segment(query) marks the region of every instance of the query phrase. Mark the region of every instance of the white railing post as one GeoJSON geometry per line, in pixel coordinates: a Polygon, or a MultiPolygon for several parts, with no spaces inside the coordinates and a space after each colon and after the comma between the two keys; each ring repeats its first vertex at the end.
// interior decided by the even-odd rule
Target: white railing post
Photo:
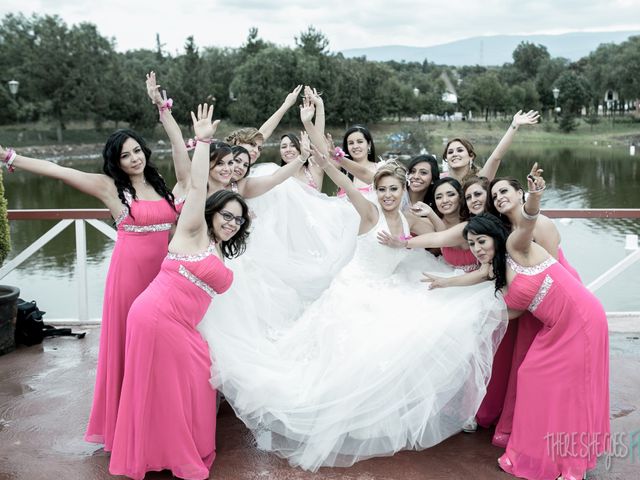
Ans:
{"type": "Polygon", "coordinates": [[[76,270],[78,286],[78,317],[80,321],[85,321],[89,320],[88,305],[87,268],[86,261],[86,230],[84,220],[75,220],[76,246],[76,270]]]}

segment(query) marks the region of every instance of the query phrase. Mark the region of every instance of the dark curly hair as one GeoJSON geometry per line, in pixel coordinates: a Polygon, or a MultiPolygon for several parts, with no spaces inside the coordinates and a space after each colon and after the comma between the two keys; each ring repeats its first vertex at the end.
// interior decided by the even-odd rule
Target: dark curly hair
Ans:
{"type": "Polygon", "coordinates": [[[249,235],[249,230],[251,223],[248,207],[243,197],[237,193],[229,190],[219,190],[208,197],[206,201],[204,215],[210,237],[217,242],[213,228],[213,218],[214,214],[221,211],[231,201],[236,201],[241,205],[242,215],[245,221],[239,228],[232,238],[226,241],[222,241],[221,248],[224,257],[229,258],[235,258],[245,252],[246,248],[246,242],[249,235]]]}
{"type": "Polygon", "coordinates": [[[467,242],[469,233],[476,235],[485,235],[491,237],[494,242],[494,256],[492,260],[492,266],[496,293],[507,284],[506,277],[506,254],[507,256],[506,244],[509,232],[501,220],[489,213],[484,213],[471,217],[468,222],[463,231],[463,236],[467,242]]]}
{"type": "Polygon", "coordinates": [[[104,162],[103,165],[103,172],[108,176],[113,179],[117,190],[118,196],[122,203],[127,209],[130,216],[133,217],[129,203],[125,197],[125,191],[128,191],[135,200],[137,198],[136,191],[132,184],[130,177],[122,169],[120,163],[120,157],[123,145],[127,139],[131,138],[139,144],[145,156],[145,167],[143,172],[145,180],[153,187],[155,191],[169,203],[175,211],[174,196],[168,188],[164,180],[151,160],[152,153],[143,137],[142,137],[134,131],[129,129],[119,129],[110,135],[106,142],[102,153],[104,162]]]}
{"type": "MultiPolygon", "coordinates": [[[[427,204],[435,211],[436,211],[434,200],[434,185],[440,178],[440,173],[437,160],[435,156],[430,154],[423,154],[412,158],[407,165],[407,171],[410,173],[413,168],[420,163],[426,163],[430,164],[432,179],[431,183],[428,187],[423,198],[423,202],[427,204]]],[[[409,184],[407,180],[407,189],[409,189],[409,184]]]]}

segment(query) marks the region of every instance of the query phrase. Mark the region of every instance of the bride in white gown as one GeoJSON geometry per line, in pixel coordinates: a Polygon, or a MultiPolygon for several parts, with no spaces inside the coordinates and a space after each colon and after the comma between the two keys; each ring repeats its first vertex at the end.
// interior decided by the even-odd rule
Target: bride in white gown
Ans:
{"type": "Polygon", "coordinates": [[[347,466],[371,456],[390,455],[399,450],[427,448],[460,431],[463,424],[475,413],[485,393],[494,352],[506,328],[506,312],[502,299],[496,297],[490,285],[429,291],[417,281],[422,270],[438,271],[441,276],[454,273],[427,253],[391,249],[377,244],[376,233],[381,229],[400,236],[409,235],[410,226],[399,210],[407,171],[394,162],[381,167],[374,177],[378,203],[368,202],[336,168],[321,159],[325,172],[340,186],[344,187],[361,220],[354,258],[336,275],[329,288],[290,325],[275,336],[265,335],[260,321],[243,314],[244,304],[235,303],[235,311],[243,320],[216,317],[220,301],[200,328],[213,354],[213,385],[221,390],[239,417],[253,432],[260,447],[288,459],[291,464],[314,471],[323,466],[347,466]]]}

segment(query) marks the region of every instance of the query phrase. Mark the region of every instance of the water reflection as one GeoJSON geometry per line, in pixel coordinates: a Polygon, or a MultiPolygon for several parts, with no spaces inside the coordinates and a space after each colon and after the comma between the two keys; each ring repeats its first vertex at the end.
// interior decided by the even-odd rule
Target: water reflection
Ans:
{"type": "MultiPolygon", "coordinates": [[[[522,180],[535,160],[544,168],[548,186],[543,202],[543,208],[640,208],[640,178],[639,157],[629,157],[627,150],[588,147],[523,146],[512,149],[504,160],[499,172],[500,176],[514,176],[522,180]]],[[[3,283],[20,286],[22,298],[36,299],[49,314],[50,318],[77,317],[75,275],[75,234],[71,225],[18,269],[4,279],[3,283]]],[[[559,220],[557,224],[563,238],[563,247],[569,259],[578,269],[587,283],[627,255],[623,248],[625,233],[640,233],[637,221],[622,219],[595,219],[591,220],[559,220]]],[[[96,199],[78,192],[60,182],[23,173],[4,176],[5,188],[9,209],[55,208],[102,208],[101,203],[96,199]]],[[[113,242],[87,224],[87,246],[90,305],[90,316],[100,317],[103,287],[113,242]]],[[[640,265],[636,265],[598,292],[608,310],[640,310],[640,265]]],[[[56,221],[15,221],[11,223],[12,246],[11,259],[52,227],[56,221]]],[[[92,172],[100,172],[102,161],[98,158],[85,158],[64,164],[92,172]]],[[[161,173],[171,186],[175,180],[169,158],[158,154],[155,159],[161,173]]],[[[267,149],[263,155],[264,160],[276,161],[277,149],[267,149]]],[[[489,148],[480,146],[477,150],[480,159],[486,159],[490,152],[489,148]]],[[[329,181],[325,181],[327,192],[332,186],[329,181]]]]}

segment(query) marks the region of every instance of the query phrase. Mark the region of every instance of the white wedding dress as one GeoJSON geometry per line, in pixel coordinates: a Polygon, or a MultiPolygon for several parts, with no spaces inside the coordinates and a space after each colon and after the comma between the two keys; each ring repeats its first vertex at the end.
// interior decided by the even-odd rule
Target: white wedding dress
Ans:
{"type": "MultiPolygon", "coordinates": [[[[454,272],[426,252],[387,248],[377,243],[376,232],[389,229],[381,212],[378,223],[370,232],[357,237],[356,253],[317,300],[286,322],[268,322],[268,329],[259,318],[245,314],[243,299],[233,306],[236,317],[218,317],[221,295],[213,304],[211,316],[203,321],[200,329],[212,352],[212,384],[221,390],[239,417],[253,432],[260,448],[287,458],[292,465],[314,471],[323,466],[348,466],[357,461],[374,456],[391,455],[399,450],[427,448],[460,431],[464,423],[474,415],[484,395],[491,371],[493,354],[506,328],[506,311],[502,297],[496,297],[490,282],[474,287],[428,290],[418,280],[421,271],[433,271],[447,276],[454,272]]],[[[405,235],[410,232],[403,216],[405,235]]]]}

